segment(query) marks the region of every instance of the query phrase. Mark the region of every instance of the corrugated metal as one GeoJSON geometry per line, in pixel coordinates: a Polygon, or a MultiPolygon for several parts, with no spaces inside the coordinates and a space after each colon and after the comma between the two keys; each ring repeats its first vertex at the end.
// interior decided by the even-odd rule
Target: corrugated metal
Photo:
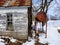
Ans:
{"type": "Polygon", "coordinates": [[[0,0],[0,7],[5,6],[31,6],[31,0],[0,0]]]}

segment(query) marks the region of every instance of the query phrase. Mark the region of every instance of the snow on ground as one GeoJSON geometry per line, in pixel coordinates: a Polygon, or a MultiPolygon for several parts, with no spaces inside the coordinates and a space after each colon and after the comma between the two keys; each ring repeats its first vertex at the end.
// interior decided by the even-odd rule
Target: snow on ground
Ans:
{"type": "MultiPolygon", "coordinates": [[[[39,33],[39,42],[44,44],[47,43],[49,44],[47,45],[60,45],[60,33],[58,33],[58,29],[60,29],[60,22],[59,24],[60,20],[49,20],[47,23],[47,38],[45,38],[45,34],[41,33],[40,35],[39,33]]],[[[27,41],[21,45],[35,45],[35,39],[31,39],[30,43],[29,41],[27,41]]],[[[11,37],[10,39],[8,36],[5,38],[9,38],[11,42],[15,42],[17,40],[11,37]]],[[[5,45],[4,40],[2,39],[0,39],[0,45],[5,45]]],[[[44,27],[44,31],[46,26],[46,24],[44,27]]],[[[4,39],[4,36],[1,36],[0,38],[3,37],[4,39]]]]}
{"type": "Polygon", "coordinates": [[[1,42],[0,41],[0,45],[5,45],[5,43],[1,42]]]}
{"type": "Polygon", "coordinates": [[[35,40],[33,39],[31,39],[31,42],[26,41],[26,42],[21,45],[35,45],[35,40]]]}
{"type": "Polygon", "coordinates": [[[9,38],[12,43],[17,41],[17,39],[15,39],[12,37],[10,38],[9,38]]]}
{"type": "MultiPolygon", "coordinates": [[[[60,34],[58,32],[57,28],[60,27],[60,22],[59,24],[60,20],[57,20],[53,21],[49,26],[48,24],[48,28],[46,29],[48,29],[47,34],[48,41],[50,44],[51,45],[60,45],[60,34]],[[50,38],[50,42],[49,40],[50,38]],[[51,25],[53,26],[50,26],[51,25]]],[[[48,23],[50,22],[52,21],[48,21],[48,23]]]]}
{"type": "Polygon", "coordinates": [[[0,41],[0,45],[5,45],[6,43],[4,39],[1,39],[2,38],[9,38],[12,43],[17,41],[17,39],[12,38],[14,37],[4,36],[0,36],[0,41]]]}
{"type": "MultiPolygon", "coordinates": [[[[60,29],[59,26],[60,28],[60,22],[59,24],[60,20],[49,20],[47,23],[47,27],[48,25],[47,30],[47,38],[45,38],[45,34],[43,33],[39,34],[39,42],[44,44],[47,43],[49,44],[47,45],[60,45],[60,34],[59,34],[57,29],[60,29]]],[[[31,42],[26,41],[26,42],[21,45],[35,45],[35,39],[31,39],[31,42]]],[[[44,27],[44,31],[46,28],[46,24],[44,27]]]]}
{"type": "Polygon", "coordinates": [[[5,44],[3,39],[0,39],[0,45],[5,45],[5,44]]]}
{"type": "MultiPolygon", "coordinates": [[[[60,20],[54,20],[56,21],[52,20],[49,20],[47,23],[48,27],[47,25],[47,38],[43,37],[45,36],[43,35],[39,37],[40,41],[38,42],[44,43],[42,44],[47,43],[50,45],[60,45],[60,34],[58,32],[57,28],[60,27],[60,22],[59,24],[60,20]]],[[[45,24],[44,28],[45,30],[45,26],[46,26],[45,24]]]]}

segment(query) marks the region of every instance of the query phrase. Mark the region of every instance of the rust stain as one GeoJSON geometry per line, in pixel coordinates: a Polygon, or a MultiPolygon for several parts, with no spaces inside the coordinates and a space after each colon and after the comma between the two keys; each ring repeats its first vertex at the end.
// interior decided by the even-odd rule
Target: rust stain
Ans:
{"type": "Polygon", "coordinates": [[[6,6],[31,6],[31,0],[13,0],[15,1],[11,0],[13,1],[9,0],[0,0],[0,7],[4,5],[6,2],[8,5],[6,6]],[[9,3],[7,3],[7,2],[8,2],[9,3]]]}
{"type": "Polygon", "coordinates": [[[7,0],[0,0],[0,6],[3,6],[6,1],[7,0]]]}

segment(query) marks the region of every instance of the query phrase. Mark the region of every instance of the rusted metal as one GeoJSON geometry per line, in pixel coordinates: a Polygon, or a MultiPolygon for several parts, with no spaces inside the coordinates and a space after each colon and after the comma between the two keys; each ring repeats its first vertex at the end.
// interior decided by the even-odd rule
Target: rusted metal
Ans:
{"type": "Polygon", "coordinates": [[[31,0],[0,0],[0,7],[3,6],[31,6],[31,2],[32,4],[31,0]]]}
{"type": "Polygon", "coordinates": [[[44,12],[40,11],[42,12],[38,12],[36,18],[41,22],[45,22],[47,17],[45,12],[44,12]]]}
{"type": "Polygon", "coordinates": [[[5,5],[3,4],[7,1],[5,0],[0,0],[0,6],[5,5]]]}

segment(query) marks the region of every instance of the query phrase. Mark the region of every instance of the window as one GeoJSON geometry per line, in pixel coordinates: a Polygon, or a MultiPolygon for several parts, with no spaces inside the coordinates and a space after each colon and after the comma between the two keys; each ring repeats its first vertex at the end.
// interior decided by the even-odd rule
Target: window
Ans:
{"type": "Polygon", "coordinates": [[[12,13],[7,13],[7,30],[12,31],[13,31],[13,27],[12,20],[12,13]]]}

